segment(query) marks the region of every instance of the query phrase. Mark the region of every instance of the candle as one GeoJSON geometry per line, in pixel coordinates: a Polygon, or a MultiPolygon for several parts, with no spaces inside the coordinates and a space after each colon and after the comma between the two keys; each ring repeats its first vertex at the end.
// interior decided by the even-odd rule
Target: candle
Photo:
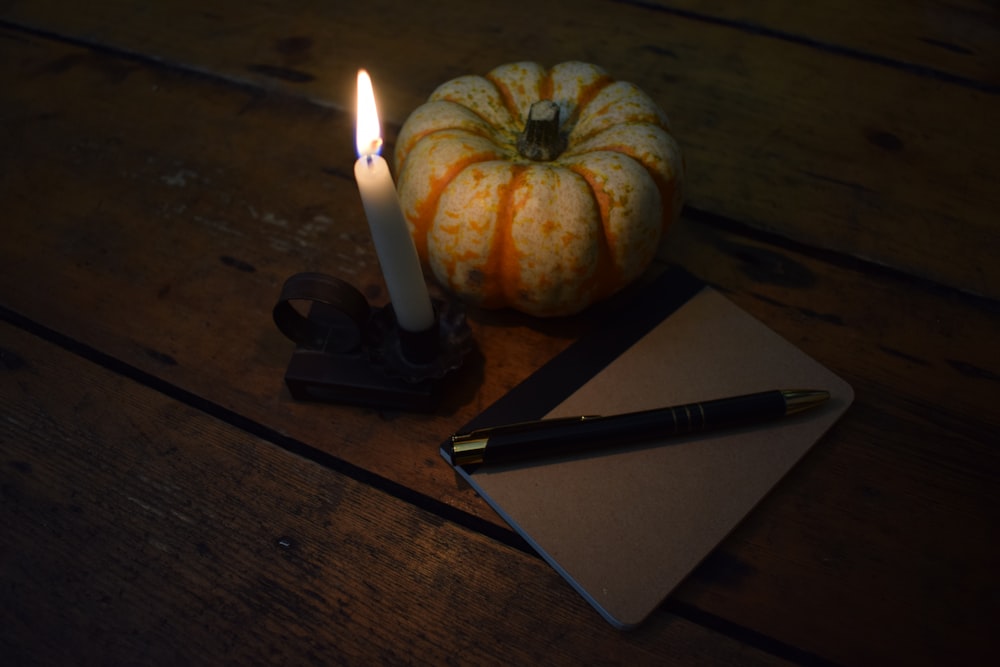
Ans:
{"type": "Polygon", "coordinates": [[[383,274],[398,324],[405,331],[416,332],[428,330],[435,324],[435,317],[414,244],[400,206],[397,193],[386,160],[379,155],[382,139],[371,79],[365,70],[358,70],[358,88],[356,141],[359,158],[355,165],[355,176],[383,274]]]}

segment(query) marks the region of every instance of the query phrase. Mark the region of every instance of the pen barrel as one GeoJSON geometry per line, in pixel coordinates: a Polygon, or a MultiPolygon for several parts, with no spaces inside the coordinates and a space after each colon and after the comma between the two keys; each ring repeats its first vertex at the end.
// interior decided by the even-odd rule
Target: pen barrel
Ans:
{"type": "Polygon", "coordinates": [[[727,428],[780,418],[786,414],[786,401],[781,391],[774,391],[611,416],[565,420],[547,427],[500,429],[491,433],[483,455],[483,463],[502,463],[604,448],[610,448],[676,437],[721,428],[727,428]]]}

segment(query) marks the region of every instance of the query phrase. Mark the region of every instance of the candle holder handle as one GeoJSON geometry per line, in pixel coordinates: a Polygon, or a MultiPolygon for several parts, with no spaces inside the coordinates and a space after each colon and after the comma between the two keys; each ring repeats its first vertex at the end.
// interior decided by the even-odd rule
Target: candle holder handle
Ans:
{"type": "Polygon", "coordinates": [[[286,385],[294,399],[327,401],[387,409],[430,411],[437,405],[446,376],[460,368],[474,342],[461,304],[451,301],[433,300],[436,321],[431,330],[417,334],[424,339],[423,354],[412,355],[412,334],[399,329],[391,304],[383,308],[372,307],[360,291],[341,279],[321,273],[298,273],[286,281],[271,315],[279,330],[296,345],[285,374],[286,385]],[[436,344],[426,345],[427,337],[436,338],[436,344]]]}

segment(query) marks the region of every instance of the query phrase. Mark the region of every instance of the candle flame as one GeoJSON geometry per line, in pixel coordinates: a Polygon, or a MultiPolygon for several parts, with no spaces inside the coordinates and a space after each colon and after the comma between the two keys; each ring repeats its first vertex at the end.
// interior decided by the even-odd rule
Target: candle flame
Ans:
{"type": "Polygon", "coordinates": [[[356,148],[359,157],[379,154],[382,144],[380,125],[371,78],[365,69],[358,70],[357,91],[356,148]]]}

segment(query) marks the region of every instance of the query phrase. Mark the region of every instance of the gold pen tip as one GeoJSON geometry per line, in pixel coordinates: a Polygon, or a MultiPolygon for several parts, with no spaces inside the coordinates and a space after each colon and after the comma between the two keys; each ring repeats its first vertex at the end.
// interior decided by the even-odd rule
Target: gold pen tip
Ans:
{"type": "Polygon", "coordinates": [[[784,414],[791,415],[815,407],[829,400],[830,396],[829,391],[823,390],[785,390],[781,392],[785,400],[786,409],[784,414]]]}
{"type": "Polygon", "coordinates": [[[489,438],[479,437],[475,432],[471,434],[458,435],[452,436],[450,444],[446,447],[446,451],[449,455],[450,461],[453,466],[473,464],[481,463],[484,459],[485,448],[489,438]]]}

